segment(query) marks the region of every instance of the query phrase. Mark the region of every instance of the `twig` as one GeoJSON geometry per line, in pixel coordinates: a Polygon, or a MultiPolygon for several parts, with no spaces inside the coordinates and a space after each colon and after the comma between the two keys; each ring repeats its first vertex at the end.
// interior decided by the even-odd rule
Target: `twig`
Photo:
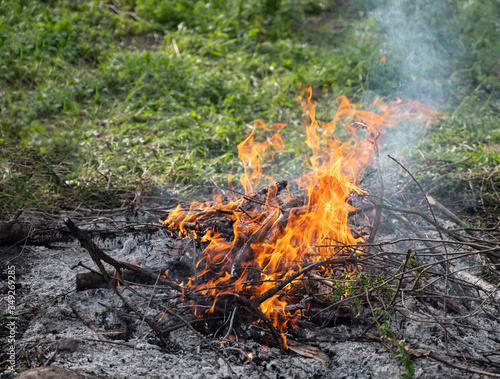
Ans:
{"type": "MultiPolygon", "coordinates": [[[[468,225],[464,222],[457,216],[448,209],[443,205],[436,200],[431,196],[427,195],[429,196],[426,196],[427,200],[430,205],[438,210],[444,215],[446,216],[458,225],[464,228],[468,228],[468,225]]],[[[473,235],[470,231],[466,231],[470,234],[473,235]]]]}
{"type": "Polygon", "coordinates": [[[106,4],[106,8],[107,6],[110,10],[119,15],[123,15],[128,16],[133,19],[133,20],[147,23],[147,21],[143,19],[138,16],[133,12],[129,11],[123,11],[115,7],[114,5],[110,4],[106,4]]]}
{"type": "Polygon", "coordinates": [[[406,267],[409,260],[411,254],[411,250],[409,249],[405,258],[401,272],[401,275],[398,281],[398,284],[396,290],[392,299],[389,304],[389,306],[392,306],[395,302],[399,292],[400,291],[404,276],[404,275],[406,272],[406,267]]]}
{"type": "MultiPolygon", "coordinates": [[[[424,190],[420,184],[416,179],[410,172],[407,168],[402,165],[399,161],[392,157],[393,156],[388,155],[388,157],[397,163],[403,170],[407,172],[407,173],[417,185],[420,189],[427,203],[429,210],[431,214],[438,233],[440,238],[443,239],[441,231],[438,225],[437,220],[433,211],[431,205],[427,196],[424,190]]],[[[448,257],[448,253],[447,249],[446,244],[442,244],[444,250],[445,256],[445,296],[448,296],[449,289],[448,286],[449,266],[448,257]]],[[[448,342],[446,324],[444,324],[445,338],[446,349],[448,350],[448,342]]],[[[444,298],[443,312],[444,310],[444,317],[446,320],[446,314],[447,310],[446,305],[446,301],[444,298]]]]}
{"type": "MultiPolygon", "coordinates": [[[[376,207],[374,219],[371,230],[369,238],[367,240],[368,243],[372,243],[374,240],[378,230],[380,223],[381,211],[381,207],[376,207]]],[[[384,190],[383,178],[378,155],[378,149],[377,154],[376,165],[378,177],[379,185],[379,205],[383,204],[384,190]]]]}
{"type": "Polygon", "coordinates": [[[234,308],[234,309],[231,316],[230,321],[230,322],[227,333],[225,335],[222,339],[222,340],[226,340],[230,334],[232,329],[233,329],[233,325],[234,319],[236,312],[237,308],[234,308]]]}
{"type": "Polygon", "coordinates": [[[155,292],[158,281],[159,277],[160,279],[161,272],[159,272],[153,288],[151,292],[151,295],[144,312],[144,316],[141,321],[140,327],[137,336],[136,341],[134,345],[134,349],[132,355],[134,357],[137,345],[137,344],[139,340],[144,322],[149,308],[150,304],[155,292]]]}
{"type": "Polygon", "coordinates": [[[449,167],[463,163],[471,159],[473,157],[469,156],[461,160],[455,162],[451,162],[443,165],[431,165],[415,171],[415,174],[418,174],[424,171],[434,168],[444,168],[449,167]]]}

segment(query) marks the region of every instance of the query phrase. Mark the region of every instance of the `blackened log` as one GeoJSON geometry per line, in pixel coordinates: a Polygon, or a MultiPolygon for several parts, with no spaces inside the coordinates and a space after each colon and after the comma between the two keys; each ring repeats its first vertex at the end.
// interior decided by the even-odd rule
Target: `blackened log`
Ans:
{"type": "MultiPolygon", "coordinates": [[[[11,246],[17,244],[40,246],[49,246],[53,243],[58,242],[68,242],[73,240],[73,235],[66,229],[61,221],[51,221],[43,220],[37,223],[33,223],[14,220],[15,221],[0,222],[0,246],[11,246]]],[[[115,229],[107,229],[87,231],[87,234],[93,237],[98,237],[102,239],[113,238],[124,234],[131,235],[143,235],[147,233],[154,233],[159,230],[159,226],[131,225],[127,225],[118,231],[115,229]]]]}
{"type": "MultiPolygon", "coordinates": [[[[76,291],[82,291],[98,288],[110,288],[103,275],[99,273],[95,272],[91,272],[87,273],[80,273],[76,275],[76,291]]],[[[122,270],[122,276],[123,280],[133,283],[142,284],[147,284],[153,280],[148,277],[129,270],[122,270]]],[[[108,275],[111,277],[115,277],[115,271],[108,271],[108,275]]],[[[117,276],[115,280],[118,280],[117,276]]]]}
{"type": "Polygon", "coordinates": [[[57,241],[67,241],[72,238],[70,233],[57,227],[47,227],[47,225],[34,224],[26,222],[10,221],[6,222],[0,222],[0,246],[5,246],[14,245],[19,243],[29,245],[34,245],[45,246],[57,241]]]}
{"type": "Polygon", "coordinates": [[[138,266],[125,262],[121,262],[116,260],[105,253],[92,241],[86,233],[81,230],[67,217],[65,224],[74,237],[78,239],[80,243],[89,253],[93,261],[99,268],[106,279],[110,278],[101,262],[105,262],[118,270],[127,269],[150,278],[154,280],[158,280],[158,283],[167,285],[171,288],[182,292],[183,288],[173,281],[158,276],[157,274],[138,266]]]}

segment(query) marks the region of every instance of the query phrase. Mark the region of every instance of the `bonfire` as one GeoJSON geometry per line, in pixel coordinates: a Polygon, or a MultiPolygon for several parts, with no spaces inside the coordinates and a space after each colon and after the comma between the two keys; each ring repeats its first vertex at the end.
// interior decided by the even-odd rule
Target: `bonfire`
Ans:
{"type": "MultiPolygon", "coordinates": [[[[356,210],[349,201],[354,194],[362,195],[368,193],[358,186],[365,170],[375,158],[379,139],[385,128],[397,126],[404,119],[429,117],[436,114],[417,102],[404,102],[399,99],[385,104],[379,98],[367,107],[352,103],[344,96],[338,97],[339,107],[331,122],[321,122],[316,119],[311,87],[300,87],[297,98],[303,110],[303,119],[306,123],[306,144],[309,150],[304,153],[307,171],[295,181],[301,190],[297,194],[290,191],[287,181],[275,181],[269,177],[263,189],[258,190],[263,176],[261,159],[283,150],[285,146],[279,133],[287,124],[267,125],[259,120],[255,122],[252,133],[238,145],[239,157],[243,163],[244,173],[240,179],[245,192],[239,199],[235,191],[230,198],[219,196],[212,202],[193,202],[187,211],[179,205],[163,222],[166,228],[181,237],[200,243],[203,247],[190,276],[180,285],[191,294],[188,299],[198,317],[224,310],[228,298],[258,309],[280,332],[283,337],[287,327],[296,325],[303,309],[309,309],[311,300],[323,301],[321,278],[335,277],[345,279],[363,269],[359,257],[364,253],[363,238],[354,236],[348,221],[349,214],[356,210]],[[344,126],[352,139],[343,141],[336,137],[336,129],[344,126]],[[258,128],[270,134],[265,141],[256,142],[255,137],[258,128]],[[319,279],[315,287],[305,283],[302,278],[319,279]]],[[[169,278],[168,269],[163,276],[169,278]]]]}
{"type": "MultiPolygon", "coordinates": [[[[383,102],[379,98],[367,105],[351,103],[344,95],[338,98],[338,109],[329,122],[320,122],[316,117],[311,88],[300,87],[296,98],[302,108],[305,130],[304,173],[296,179],[274,180],[263,172],[264,161],[285,149],[280,133],[288,126],[255,121],[253,132],[237,146],[244,170],[240,178],[242,190],[230,188],[210,202],[197,202],[171,209],[161,222],[137,225],[139,234],[158,232],[166,247],[161,258],[168,257],[167,266],[151,267],[140,265],[133,259],[121,260],[105,253],[69,219],[64,223],[89,253],[100,272],[79,264],[92,272],[77,274],[77,290],[83,291],[107,285],[121,301],[125,311],[110,309],[140,322],[139,335],[146,322],[166,349],[174,349],[170,335],[180,328],[187,327],[231,368],[224,352],[237,348],[260,371],[254,359],[265,359],[267,346],[273,346],[324,362],[330,359],[319,347],[319,339],[334,343],[342,340],[377,342],[402,361],[408,374],[414,369],[410,359],[425,357],[464,371],[485,374],[490,373],[450,361],[443,352],[412,348],[388,326],[389,319],[395,324],[409,320],[430,331],[434,324],[442,326],[445,344],[461,327],[469,328],[488,341],[491,352],[498,345],[495,332],[476,315],[498,310],[498,288],[478,277],[477,268],[489,269],[489,263],[473,266],[462,261],[471,258],[498,265],[498,240],[493,234],[481,239],[459,218],[426,192],[411,172],[396,159],[401,174],[411,178],[414,189],[425,206],[425,211],[397,205],[394,188],[384,192],[383,175],[379,162],[374,165],[379,186],[375,196],[360,186],[365,172],[378,156],[378,144],[386,128],[401,127],[404,121],[432,122],[439,114],[414,101],[383,102]],[[244,351],[239,348],[242,338],[256,341],[263,350],[244,351]],[[355,325],[356,333],[327,330],[338,327],[343,321],[355,325]],[[456,223],[466,234],[443,226],[443,221],[456,223]],[[107,272],[105,264],[115,269],[107,272]],[[266,135],[259,141],[257,135],[266,135]]],[[[477,363],[490,364],[488,352],[477,363]]],[[[477,358],[462,354],[465,363],[477,358]]]]}

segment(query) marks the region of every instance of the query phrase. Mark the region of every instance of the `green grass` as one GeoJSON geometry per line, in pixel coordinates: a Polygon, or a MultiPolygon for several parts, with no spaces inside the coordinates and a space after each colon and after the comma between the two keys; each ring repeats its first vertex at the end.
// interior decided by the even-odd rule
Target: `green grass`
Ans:
{"type": "MultiPolygon", "coordinates": [[[[341,1],[311,0],[198,1],[134,0],[112,2],[119,15],[102,1],[0,1],[0,201],[3,205],[0,215],[7,216],[17,208],[72,207],[82,203],[112,205],[140,183],[151,193],[188,198],[214,181],[223,185],[229,172],[240,174],[242,167],[237,158],[236,144],[247,136],[254,120],[290,123],[284,133],[287,149],[276,156],[277,164],[264,167],[283,177],[301,169],[302,138],[300,111],[293,96],[301,82],[314,86],[320,119],[330,119],[337,95],[344,94],[355,101],[367,101],[378,95],[389,98],[404,96],[419,100],[447,113],[440,123],[429,128],[416,146],[406,153],[423,161],[458,160],[470,155],[470,170],[480,178],[499,168],[500,127],[498,85],[499,27],[497,2],[460,0],[451,4],[437,5],[429,0],[382,2],[359,1],[354,4],[341,1]],[[387,20],[386,12],[395,10],[394,4],[403,8],[405,16],[387,20]]],[[[497,175],[490,190],[500,186],[497,175]]]]}

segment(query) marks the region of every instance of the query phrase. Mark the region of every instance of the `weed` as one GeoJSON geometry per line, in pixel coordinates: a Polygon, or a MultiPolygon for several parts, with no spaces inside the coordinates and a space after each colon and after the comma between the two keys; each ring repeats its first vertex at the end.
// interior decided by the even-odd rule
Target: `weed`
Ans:
{"type": "Polygon", "coordinates": [[[415,371],[415,365],[412,361],[410,355],[406,349],[406,345],[408,341],[407,338],[397,339],[395,335],[390,326],[390,322],[387,320],[377,326],[380,331],[384,340],[389,343],[394,350],[394,356],[399,359],[403,367],[403,372],[401,376],[404,378],[413,378],[415,371]]]}

